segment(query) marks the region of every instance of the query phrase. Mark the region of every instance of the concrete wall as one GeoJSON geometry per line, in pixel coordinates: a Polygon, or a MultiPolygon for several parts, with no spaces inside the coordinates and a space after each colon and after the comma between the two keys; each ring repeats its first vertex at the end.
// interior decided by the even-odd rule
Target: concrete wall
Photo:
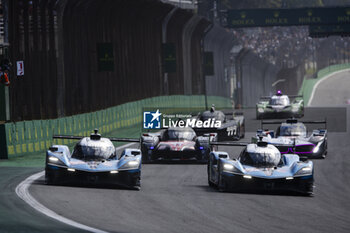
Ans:
{"type": "MultiPolygon", "coordinates": [[[[98,128],[100,133],[106,134],[122,128],[141,127],[142,117],[142,112],[144,107],[161,108],[186,108],[205,109],[204,96],[197,95],[195,96],[164,96],[149,98],[120,105],[100,111],[49,120],[24,121],[13,123],[0,124],[0,159],[5,159],[18,156],[33,154],[43,153],[53,144],[52,135],[72,135],[89,136],[93,129],[98,128]]],[[[208,100],[219,108],[231,108],[231,101],[226,98],[213,96],[209,96],[208,100]]],[[[59,144],[72,144],[74,140],[60,139],[53,142],[59,144]]]]}
{"type": "Polygon", "coordinates": [[[205,51],[209,51],[213,52],[214,58],[214,76],[207,76],[206,81],[207,92],[210,96],[214,93],[218,94],[222,96],[231,96],[230,83],[230,77],[232,76],[230,68],[234,65],[230,59],[230,52],[233,46],[233,34],[225,29],[215,24],[212,29],[206,34],[204,41],[204,45],[205,51]]]}
{"type": "Polygon", "coordinates": [[[236,64],[238,92],[238,103],[243,107],[254,107],[257,102],[261,96],[271,95],[276,89],[271,85],[276,81],[278,69],[276,66],[266,62],[260,58],[254,53],[248,50],[243,50],[237,57],[236,64]]]}

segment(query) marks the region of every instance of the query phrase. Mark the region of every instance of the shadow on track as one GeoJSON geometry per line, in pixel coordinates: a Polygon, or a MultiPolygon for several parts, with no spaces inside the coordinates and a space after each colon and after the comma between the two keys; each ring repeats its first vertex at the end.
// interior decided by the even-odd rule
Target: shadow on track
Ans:
{"type": "Polygon", "coordinates": [[[257,195],[277,196],[292,196],[309,197],[313,197],[313,195],[307,195],[302,193],[290,191],[278,191],[258,190],[237,190],[223,191],[219,190],[216,188],[204,185],[194,185],[191,187],[193,187],[209,192],[214,193],[212,192],[222,193],[227,195],[232,194],[238,194],[257,195]]]}
{"type": "Polygon", "coordinates": [[[33,183],[34,186],[50,186],[50,187],[54,186],[61,187],[80,188],[99,189],[118,189],[123,190],[138,191],[137,189],[129,188],[131,187],[126,187],[121,185],[113,184],[102,184],[86,183],[68,182],[64,183],[60,183],[52,185],[45,184],[45,181],[42,179],[37,179],[39,180],[35,180],[33,183]]]}
{"type": "Polygon", "coordinates": [[[207,161],[188,160],[156,160],[158,161],[147,162],[143,162],[142,165],[155,164],[175,165],[180,165],[178,164],[185,165],[206,165],[207,163],[207,161]]]}

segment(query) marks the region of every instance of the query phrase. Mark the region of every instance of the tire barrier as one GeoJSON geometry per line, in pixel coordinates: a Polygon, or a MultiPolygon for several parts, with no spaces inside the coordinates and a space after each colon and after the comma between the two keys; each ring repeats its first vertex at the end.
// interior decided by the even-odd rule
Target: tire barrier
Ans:
{"type": "MultiPolygon", "coordinates": [[[[42,153],[49,148],[52,143],[52,138],[53,134],[89,136],[93,129],[98,128],[102,134],[107,134],[119,129],[136,126],[138,123],[141,128],[142,116],[142,110],[144,107],[165,108],[204,108],[205,104],[204,96],[200,95],[191,96],[177,95],[167,96],[154,97],[127,103],[99,111],[49,120],[20,121],[20,122],[0,124],[0,159],[4,159],[36,153],[42,153]]],[[[232,108],[231,100],[227,98],[215,96],[208,96],[208,103],[215,104],[217,108],[232,108]]],[[[66,139],[57,139],[54,143],[61,144],[71,144],[75,141],[66,139]]]]}

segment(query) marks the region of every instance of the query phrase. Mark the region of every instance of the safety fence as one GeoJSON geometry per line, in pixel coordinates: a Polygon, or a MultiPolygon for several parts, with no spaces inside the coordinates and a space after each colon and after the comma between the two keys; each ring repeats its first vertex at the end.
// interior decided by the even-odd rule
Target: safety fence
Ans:
{"type": "MultiPolygon", "coordinates": [[[[131,127],[135,126],[139,124],[141,129],[142,115],[143,108],[197,108],[204,108],[205,104],[205,98],[201,95],[192,96],[174,95],[172,96],[166,96],[154,97],[127,103],[99,111],[55,119],[49,120],[44,120],[24,121],[12,123],[8,123],[0,125],[0,158],[3,159],[24,155],[43,152],[51,146],[52,142],[52,136],[56,134],[63,135],[72,135],[89,136],[93,129],[98,128],[100,133],[106,134],[122,128],[131,127]]],[[[208,96],[208,103],[215,104],[217,108],[232,108],[231,100],[227,98],[215,96],[208,96]]],[[[74,140],[62,139],[57,139],[56,144],[71,144],[74,140]]]]}
{"type": "Polygon", "coordinates": [[[339,71],[345,69],[349,69],[350,67],[350,63],[346,63],[342,64],[338,64],[329,66],[318,71],[317,74],[316,78],[307,79],[306,76],[304,79],[301,87],[299,91],[299,94],[304,96],[304,103],[308,103],[314,86],[318,81],[330,74],[334,72],[339,71]]]}

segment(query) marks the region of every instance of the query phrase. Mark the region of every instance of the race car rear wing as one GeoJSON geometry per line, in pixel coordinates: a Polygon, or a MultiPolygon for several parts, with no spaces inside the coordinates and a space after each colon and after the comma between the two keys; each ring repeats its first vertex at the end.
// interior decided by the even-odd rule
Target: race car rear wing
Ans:
{"type": "MultiPolygon", "coordinates": [[[[105,137],[107,138],[111,141],[118,142],[140,142],[140,139],[132,138],[121,138],[105,137]]],[[[86,136],[78,136],[62,135],[54,135],[53,138],[56,139],[64,139],[79,140],[85,137],[86,136]]]]}
{"type": "Polygon", "coordinates": [[[304,121],[300,121],[296,119],[293,118],[289,119],[285,120],[287,121],[266,121],[262,120],[261,123],[261,128],[262,130],[264,125],[275,124],[288,123],[293,124],[293,123],[295,124],[299,122],[306,124],[323,124],[325,125],[325,129],[327,129],[327,120],[326,118],[323,120],[304,121]]]}
{"type": "Polygon", "coordinates": [[[221,146],[246,146],[250,143],[246,142],[212,142],[211,140],[210,145],[221,146]]]}
{"type": "Polygon", "coordinates": [[[239,146],[244,147],[248,145],[249,144],[256,144],[260,147],[265,147],[269,144],[266,142],[261,140],[263,139],[261,137],[260,141],[256,142],[257,143],[241,142],[210,142],[210,145],[215,146],[239,146]]]}
{"type": "Polygon", "coordinates": [[[238,116],[242,116],[245,114],[242,112],[238,112],[235,111],[231,112],[224,112],[225,115],[228,116],[226,115],[232,116],[233,115],[238,116]]]}
{"type": "MultiPolygon", "coordinates": [[[[303,95],[286,95],[290,98],[303,98],[303,95]]],[[[266,100],[271,99],[272,96],[261,96],[260,99],[265,99],[266,100]]]]}
{"type": "MultiPolygon", "coordinates": [[[[123,138],[105,137],[107,138],[111,141],[118,142],[140,142],[140,139],[132,138],[123,138]]],[[[56,139],[63,139],[80,140],[82,139],[86,136],[79,136],[61,135],[53,135],[53,138],[56,139]]],[[[96,129],[95,128],[94,133],[91,134],[90,137],[93,140],[100,140],[101,136],[102,135],[98,134],[98,130],[96,129]]]]}

